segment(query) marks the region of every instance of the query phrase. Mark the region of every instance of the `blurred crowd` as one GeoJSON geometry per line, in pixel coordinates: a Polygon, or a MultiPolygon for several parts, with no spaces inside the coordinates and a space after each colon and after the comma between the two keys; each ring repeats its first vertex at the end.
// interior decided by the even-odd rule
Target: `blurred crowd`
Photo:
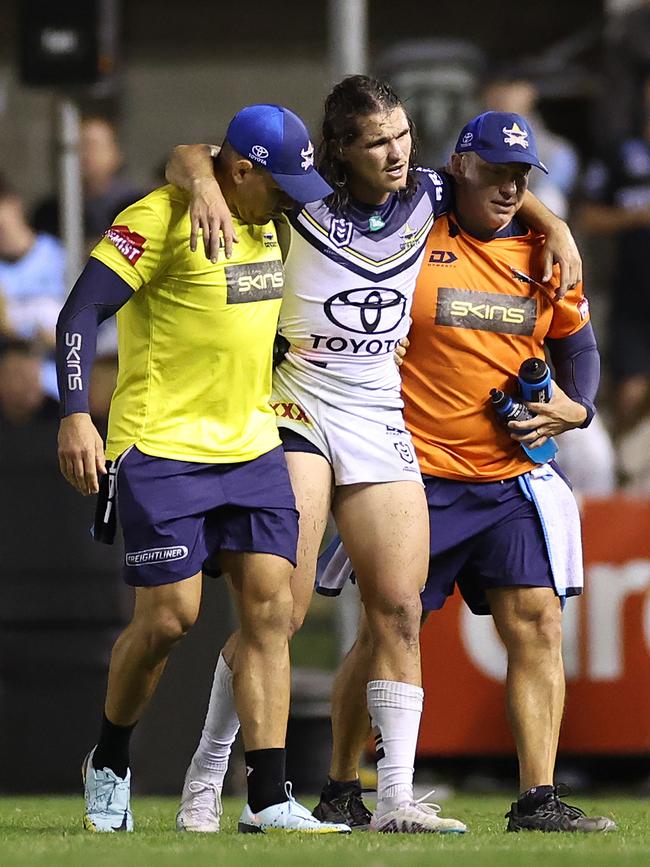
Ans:
{"type": "MultiPolygon", "coordinates": [[[[598,414],[589,429],[572,431],[561,436],[559,459],[580,493],[605,496],[621,489],[635,494],[650,495],[650,273],[645,258],[650,241],[650,62],[636,66],[624,83],[629,109],[619,132],[589,146],[582,141],[569,141],[550,128],[538,105],[539,87],[534,77],[513,69],[482,77],[473,105],[478,108],[517,112],[530,119],[537,135],[539,153],[550,173],[531,175],[531,190],[556,213],[569,221],[583,248],[587,296],[591,291],[591,276],[597,289],[594,323],[604,361],[598,414]]],[[[28,213],[19,188],[0,175],[0,432],[5,426],[27,428],[32,420],[50,418],[57,423],[57,391],[53,356],[55,320],[68,292],[65,251],[59,237],[59,204],[57,194],[48,194],[28,213]]],[[[84,199],[84,231],[88,252],[121,209],[147,192],[129,182],[115,124],[105,116],[87,115],[81,122],[80,157],[84,199]]],[[[101,428],[104,424],[117,370],[115,325],[107,322],[100,336],[91,394],[93,413],[101,428]]]]}

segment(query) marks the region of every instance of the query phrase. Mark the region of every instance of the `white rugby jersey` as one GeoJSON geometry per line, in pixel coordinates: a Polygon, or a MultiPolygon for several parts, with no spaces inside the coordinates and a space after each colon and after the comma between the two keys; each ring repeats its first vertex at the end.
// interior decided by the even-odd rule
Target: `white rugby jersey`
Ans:
{"type": "MultiPolygon", "coordinates": [[[[416,193],[406,202],[395,193],[380,207],[352,203],[344,215],[333,213],[324,201],[309,204],[291,215],[291,244],[285,263],[285,288],[278,330],[290,342],[290,349],[278,372],[327,387],[340,398],[347,394],[351,397],[360,386],[394,393],[389,405],[401,405],[399,376],[393,356],[397,342],[408,333],[413,292],[424,253],[427,236],[435,218],[450,209],[451,179],[428,169],[419,169],[416,193]]],[[[386,395],[378,396],[378,401],[386,406],[386,395]]]]}

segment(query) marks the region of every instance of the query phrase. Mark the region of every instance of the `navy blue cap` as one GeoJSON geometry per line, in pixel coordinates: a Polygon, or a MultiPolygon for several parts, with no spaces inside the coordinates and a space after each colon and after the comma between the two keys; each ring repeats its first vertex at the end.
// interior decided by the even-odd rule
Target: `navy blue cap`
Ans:
{"type": "Polygon", "coordinates": [[[300,204],[319,200],[331,194],[333,190],[314,168],[314,147],[310,140],[308,129],[298,116],[286,108],[273,104],[258,104],[244,107],[233,117],[226,134],[226,140],[239,154],[266,169],[285,192],[300,204]]]}
{"type": "Polygon", "coordinates": [[[490,111],[473,118],[462,130],[455,149],[456,153],[474,152],[487,162],[494,163],[520,162],[536,166],[548,174],[548,169],[539,159],[533,130],[521,115],[514,113],[490,111]]]}

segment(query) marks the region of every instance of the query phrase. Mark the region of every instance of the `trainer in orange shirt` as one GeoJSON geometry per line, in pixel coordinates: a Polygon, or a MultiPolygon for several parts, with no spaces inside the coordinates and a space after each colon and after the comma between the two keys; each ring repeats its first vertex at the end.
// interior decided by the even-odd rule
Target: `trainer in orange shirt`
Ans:
{"type": "Polygon", "coordinates": [[[509,812],[508,830],[601,831],[615,827],[611,819],[587,816],[560,801],[554,783],[554,765],[564,701],[564,678],[561,650],[563,600],[581,591],[581,562],[574,564],[575,574],[557,574],[560,553],[580,544],[579,518],[570,489],[552,465],[537,466],[522,449],[520,440],[534,447],[567,430],[590,423],[599,377],[599,357],[581,285],[557,301],[552,286],[542,286],[539,253],[543,238],[524,227],[516,218],[532,167],[546,171],[537,156],[533,131],[523,117],[514,114],[488,112],[472,120],[462,131],[449,167],[456,184],[455,211],[434,223],[415,293],[409,351],[402,368],[406,423],[412,433],[424,478],[430,515],[431,545],[429,575],[422,597],[424,610],[440,609],[456,584],[474,613],[491,613],[508,653],[507,701],[519,760],[521,794],[509,812]],[[546,346],[553,361],[556,381],[550,403],[529,405],[536,415],[531,421],[511,423],[510,433],[498,424],[488,400],[491,387],[515,394],[517,369],[528,356],[544,358],[546,346]],[[567,516],[562,534],[555,533],[548,519],[548,507],[567,516]]]}

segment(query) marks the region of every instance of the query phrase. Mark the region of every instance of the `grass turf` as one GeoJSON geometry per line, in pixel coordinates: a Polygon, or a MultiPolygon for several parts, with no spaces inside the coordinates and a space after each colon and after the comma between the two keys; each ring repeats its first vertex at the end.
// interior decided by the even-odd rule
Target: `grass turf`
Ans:
{"type": "Polygon", "coordinates": [[[646,801],[609,796],[595,798],[568,799],[592,813],[611,815],[619,824],[619,832],[601,835],[505,833],[503,814],[508,806],[501,797],[487,796],[458,797],[444,803],[443,814],[464,819],[472,831],[465,835],[383,835],[359,833],[348,836],[311,837],[307,835],[267,836],[237,835],[237,819],[243,804],[238,800],[227,800],[221,835],[180,834],[174,831],[175,799],[135,797],[134,809],[137,832],[130,834],[90,834],[81,830],[81,800],[73,797],[0,798],[0,864],[4,867],[105,867],[166,867],[171,864],[192,867],[238,867],[243,864],[258,867],[321,867],[352,867],[357,864],[369,867],[411,867],[415,865],[458,867],[525,867],[529,865],[609,867],[650,864],[650,809],[646,801]]]}

